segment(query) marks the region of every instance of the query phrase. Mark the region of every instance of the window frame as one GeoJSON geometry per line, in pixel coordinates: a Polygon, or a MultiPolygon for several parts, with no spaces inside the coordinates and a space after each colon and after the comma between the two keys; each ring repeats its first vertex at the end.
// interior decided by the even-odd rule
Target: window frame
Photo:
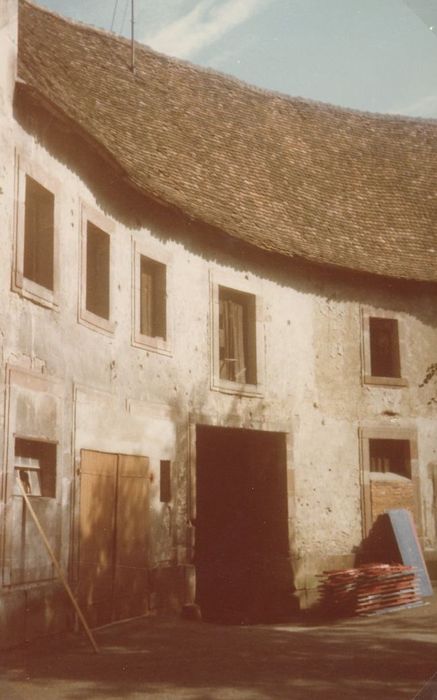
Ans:
{"type": "Polygon", "coordinates": [[[131,342],[133,346],[161,354],[171,356],[173,351],[172,314],[172,303],[173,299],[172,288],[172,255],[167,251],[159,250],[152,244],[141,243],[132,238],[132,325],[131,342]],[[152,262],[165,267],[165,297],[166,319],[166,337],[151,336],[141,333],[141,260],[143,256],[152,262]]]}
{"type": "Polygon", "coordinates": [[[362,343],[362,384],[389,387],[409,387],[409,382],[403,374],[403,360],[405,353],[404,325],[399,314],[384,310],[367,307],[362,307],[361,311],[362,343]],[[370,318],[393,320],[397,322],[398,333],[400,377],[390,377],[373,375],[371,369],[371,353],[370,330],[370,318]]]}
{"type": "Polygon", "coordinates": [[[38,482],[39,490],[42,491],[42,477],[43,469],[40,463],[36,466],[17,465],[18,462],[27,458],[20,457],[16,455],[16,444],[17,440],[33,443],[37,443],[41,445],[50,446],[54,448],[54,486],[53,493],[49,495],[41,493],[35,493],[31,491],[26,494],[32,498],[56,500],[57,500],[58,486],[59,441],[55,440],[50,440],[43,438],[39,438],[24,436],[20,434],[13,434],[14,448],[14,470],[12,491],[12,495],[22,496],[21,492],[14,483],[19,473],[23,471],[38,473],[38,482]]]}
{"type": "MultiPolygon", "coordinates": [[[[378,479],[379,475],[388,473],[396,477],[403,477],[411,480],[411,442],[409,439],[391,438],[377,438],[369,437],[370,479],[378,479]],[[387,454],[388,444],[397,443],[399,450],[399,454],[387,454]],[[393,468],[392,458],[397,463],[397,455],[404,469],[393,468]],[[375,457],[380,466],[384,466],[385,468],[372,469],[372,462],[375,457]],[[390,468],[386,469],[388,461],[390,464],[390,468]],[[402,471],[408,471],[408,473],[402,473],[402,471]],[[385,464],[381,465],[381,460],[385,464]]],[[[392,444],[390,449],[395,446],[392,444]]]]}
{"type": "Polygon", "coordinates": [[[108,335],[112,335],[116,325],[113,319],[113,290],[112,257],[112,237],[115,231],[115,224],[101,213],[88,205],[82,202],[80,206],[80,279],[78,321],[89,328],[103,332],[108,335]],[[109,319],[100,316],[87,309],[86,305],[87,289],[87,248],[88,222],[95,226],[109,236],[109,267],[108,271],[109,279],[109,319]]]}
{"type": "Polygon", "coordinates": [[[16,169],[15,198],[16,202],[15,213],[14,259],[12,269],[12,291],[17,292],[22,296],[42,306],[55,310],[59,309],[59,282],[60,276],[59,272],[60,252],[59,240],[60,224],[60,208],[59,204],[61,187],[59,181],[54,177],[46,173],[38,164],[31,162],[20,154],[16,154],[16,169]],[[54,199],[53,210],[53,289],[49,289],[38,283],[24,276],[25,231],[26,178],[28,176],[52,194],[54,199]]]}
{"type": "MultiPolygon", "coordinates": [[[[371,474],[379,474],[379,472],[372,472],[370,468],[370,440],[399,440],[408,441],[410,446],[410,461],[411,477],[404,477],[400,474],[398,479],[410,478],[412,483],[417,512],[417,524],[418,535],[422,534],[422,511],[420,493],[419,466],[418,461],[418,438],[416,428],[397,426],[361,426],[359,430],[360,459],[361,505],[363,538],[368,535],[372,526],[371,497],[371,474]]],[[[378,481],[378,476],[373,478],[378,481]]]]}
{"type": "Polygon", "coordinates": [[[264,374],[265,370],[264,359],[264,329],[262,296],[259,289],[255,283],[249,280],[243,280],[232,275],[210,271],[210,330],[211,338],[210,342],[211,362],[211,389],[222,393],[235,394],[251,397],[264,396],[264,374]],[[219,318],[220,307],[219,298],[220,287],[234,292],[252,296],[254,303],[254,326],[255,369],[256,383],[241,383],[226,379],[220,378],[220,351],[219,318]]]}

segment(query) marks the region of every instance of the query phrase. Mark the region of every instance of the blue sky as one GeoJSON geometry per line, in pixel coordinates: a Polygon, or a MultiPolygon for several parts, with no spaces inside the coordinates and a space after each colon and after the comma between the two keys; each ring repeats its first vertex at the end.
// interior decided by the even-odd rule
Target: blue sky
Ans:
{"type": "MultiPolygon", "coordinates": [[[[289,94],[363,110],[437,118],[437,0],[135,0],[135,38],[158,50],[230,74],[255,85],[289,94]]],[[[130,0],[39,0],[39,3],[64,15],[121,34],[130,35],[130,0]]]]}

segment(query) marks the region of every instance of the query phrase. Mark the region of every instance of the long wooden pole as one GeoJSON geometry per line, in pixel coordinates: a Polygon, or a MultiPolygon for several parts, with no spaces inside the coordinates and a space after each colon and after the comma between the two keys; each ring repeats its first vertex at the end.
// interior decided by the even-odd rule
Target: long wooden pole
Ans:
{"type": "Polygon", "coordinates": [[[95,653],[99,653],[99,649],[97,645],[90,629],[78,604],[50,544],[36,514],[24,489],[22,482],[17,474],[17,481],[27,507],[33,519],[39,533],[43,541],[57,573],[68,595],[79,618],[82,624],[95,653]]]}

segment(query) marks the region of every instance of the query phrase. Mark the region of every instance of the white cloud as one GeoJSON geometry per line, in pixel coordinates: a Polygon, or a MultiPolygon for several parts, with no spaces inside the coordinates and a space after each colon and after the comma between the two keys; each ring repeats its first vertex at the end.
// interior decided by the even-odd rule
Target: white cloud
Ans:
{"type": "Polygon", "coordinates": [[[268,4],[272,0],[218,0],[200,0],[194,8],[189,12],[152,35],[143,37],[144,43],[159,51],[175,56],[187,58],[218,40],[225,34],[237,26],[242,24],[268,4]]]}
{"type": "Polygon", "coordinates": [[[143,0],[137,3],[136,24],[140,40],[143,42],[145,26],[149,35],[153,35],[159,31],[162,27],[173,22],[176,17],[185,13],[187,6],[193,6],[196,2],[192,0],[159,0],[156,2],[150,2],[143,0]]]}
{"type": "Polygon", "coordinates": [[[241,59],[235,57],[244,55],[258,39],[254,33],[249,36],[245,36],[239,39],[238,45],[223,48],[220,44],[215,52],[210,53],[207,61],[203,61],[203,64],[212,68],[220,70],[222,69],[226,72],[233,72],[228,68],[233,62],[240,63],[241,59]]]}
{"type": "Polygon", "coordinates": [[[390,110],[390,113],[397,114],[401,114],[416,117],[437,118],[437,95],[428,95],[408,104],[404,105],[401,107],[390,110]]]}

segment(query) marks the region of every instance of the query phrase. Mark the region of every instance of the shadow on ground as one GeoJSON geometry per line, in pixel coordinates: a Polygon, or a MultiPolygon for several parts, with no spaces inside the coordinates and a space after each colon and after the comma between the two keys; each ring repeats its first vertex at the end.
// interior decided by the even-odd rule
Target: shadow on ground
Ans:
{"type": "Polygon", "coordinates": [[[383,698],[411,700],[437,670],[436,625],[437,605],[433,604],[424,607],[377,617],[347,620],[335,623],[307,626],[303,623],[262,626],[228,627],[176,619],[146,618],[100,630],[95,634],[102,652],[94,655],[83,638],[71,637],[4,653],[1,660],[0,698],[6,700],[26,699],[39,700],[78,700],[122,698],[136,700],[140,698],[224,700],[267,700],[279,698],[322,700],[383,698]]]}

